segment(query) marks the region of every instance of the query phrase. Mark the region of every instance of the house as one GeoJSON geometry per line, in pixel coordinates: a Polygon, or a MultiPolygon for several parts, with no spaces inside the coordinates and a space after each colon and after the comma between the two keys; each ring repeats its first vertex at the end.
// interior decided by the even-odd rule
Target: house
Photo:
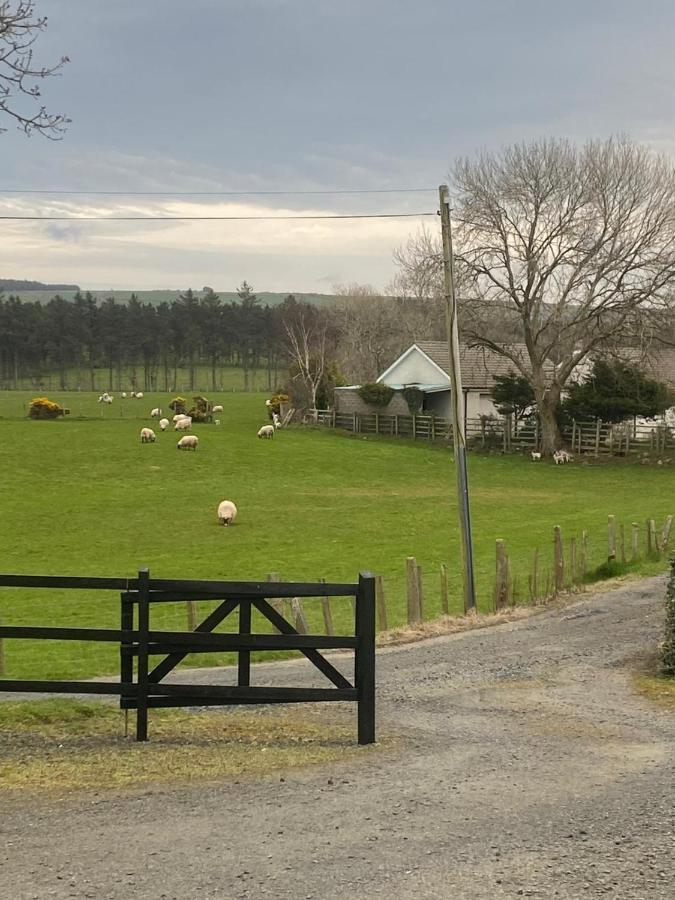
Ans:
{"type": "MultiPolygon", "coordinates": [[[[450,400],[449,351],[446,341],[417,341],[402,354],[378,377],[377,382],[387,385],[397,391],[386,410],[381,411],[391,414],[408,415],[410,411],[400,390],[407,387],[416,387],[424,394],[422,412],[431,413],[449,419],[451,415],[450,400]]],[[[464,397],[465,417],[471,419],[489,415],[498,415],[491,396],[494,385],[494,376],[516,372],[516,367],[511,360],[485,348],[461,344],[460,349],[460,361],[464,397]]],[[[366,414],[372,411],[361,399],[357,392],[358,386],[335,388],[335,403],[337,412],[366,414]]],[[[510,345],[509,349],[526,360],[527,356],[524,345],[510,345]]]]}

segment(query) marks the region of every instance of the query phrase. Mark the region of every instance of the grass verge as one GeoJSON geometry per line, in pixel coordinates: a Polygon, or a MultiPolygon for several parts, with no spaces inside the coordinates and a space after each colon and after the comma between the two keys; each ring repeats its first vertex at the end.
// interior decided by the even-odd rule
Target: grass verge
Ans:
{"type": "Polygon", "coordinates": [[[124,735],[124,714],[108,704],[61,699],[0,703],[0,797],[26,791],[44,793],[115,789],[165,783],[194,783],[282,773],[295,768],[341,760],[362,753],[370,749],[357,746],[353,723],[327,724],[316,709],[246,712],[153,710],[151,742],[143,745],[124,735]]]}

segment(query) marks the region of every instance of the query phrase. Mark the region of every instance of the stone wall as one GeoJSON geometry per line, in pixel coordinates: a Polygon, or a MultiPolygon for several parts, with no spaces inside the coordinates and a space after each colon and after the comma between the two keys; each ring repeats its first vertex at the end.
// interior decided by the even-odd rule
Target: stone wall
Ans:
{"type": "Polygon", "coordinates": [[[354,414],[365,415],[376,413],[391,415],[411,415],[407,403],[401,392],[396,392],[386,407],[372,407],[365,403],[354,388],[337,388],[334,393],[336,413],[345,414],[354,414]]]}

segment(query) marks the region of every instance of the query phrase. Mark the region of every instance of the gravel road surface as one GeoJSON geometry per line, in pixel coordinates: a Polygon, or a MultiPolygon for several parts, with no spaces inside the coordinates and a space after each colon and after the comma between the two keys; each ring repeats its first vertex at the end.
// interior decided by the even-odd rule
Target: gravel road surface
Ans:
{"type": "MultiPolygon", "coordinates": [[[[654,648],[662,633],[665,580],[658,578],[628,584],[525,620],[383,651],[378,656],[378,722],[381,733],[391,736],[382,749],[356,754],[346,762],[263,779],[135,792],[5,802],[0,817],[0,895],[13,900],[28,898],[200,898],[416,898],[582,898],[605,896],[635,900],[675,897],[675,713],[653,705],[632,690],[631,672],[640,656],[654,648]]],[[[254,668],[254,683],[309,683],[305,665],[292,662],[254,668]]],[[[355,717],[353,708],[337,711],[327,713],[355,717]]]]}

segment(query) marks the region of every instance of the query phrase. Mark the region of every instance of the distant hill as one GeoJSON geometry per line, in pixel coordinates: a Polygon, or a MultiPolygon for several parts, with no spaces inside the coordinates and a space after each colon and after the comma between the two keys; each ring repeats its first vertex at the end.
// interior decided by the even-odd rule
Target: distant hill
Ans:
{"type": "MultiPolygon", "coordinates": [[[[80,288],[76,285],[42,285],[38,282],[4,280],[0,278],[0,291],[16,294],[24,301],[46,303],[58,293],[63,299],[72,300],[79,289],[85,293],[87,288],[80,288]]],[[[112,297],[118,302],[125,303],[133,292],[141,302],[154,305],[175,300],[184,289],[173,290],[140,290],[136,291],[106,290],[94,290],[88,291],[99,301],[112,297]]],[[[261,303],[273,306],[279,305],[291,293],[298,300],[319,306],[329,303],[335,299],[334,295],[292,292],[255,292],[261,303]]],[[[215,290],[216,294],[225,302],[231,302],[239,300],[236,292],[215,290]]],[[[203,292],[194,290],[195,296],[203,296],[203,292]]]]}
{"type": "Polygon", "coordinates": [[[71,292],[75,293],[79,290],[79,286],[75,284],[49,284],[36,281],[11,279],[0,279],[0,291],[15,293],[43,291],[52,293],[61,292],[71,292]]]}

